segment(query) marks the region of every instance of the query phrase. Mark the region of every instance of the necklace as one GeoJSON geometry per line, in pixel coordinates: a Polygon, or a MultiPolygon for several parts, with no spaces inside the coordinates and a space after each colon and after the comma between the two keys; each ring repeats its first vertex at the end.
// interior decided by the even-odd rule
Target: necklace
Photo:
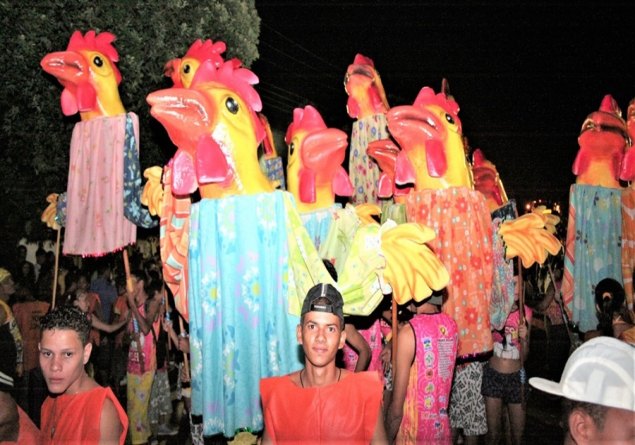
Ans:
{"type": "MultiPolygon", "coordinates": [[[[302,377],[302,373],[306,370],[304,369],[300,372],[299,376],[302,389],[303,388],[305,388],[302,377]]],[[[338,368],[339,371],[337,381],[335,382],[339,382],[341,377],[342,372],[342,368],[338,368]]]]}
{"type": "Polygon", "coordinates": [[[55,433],[58,420],[57,417],[57,397],[56,397],[53,402],[53,413],[52,415],[53,423],[51,427],[50,437],[52,440],[55,434],[55,433]]]}

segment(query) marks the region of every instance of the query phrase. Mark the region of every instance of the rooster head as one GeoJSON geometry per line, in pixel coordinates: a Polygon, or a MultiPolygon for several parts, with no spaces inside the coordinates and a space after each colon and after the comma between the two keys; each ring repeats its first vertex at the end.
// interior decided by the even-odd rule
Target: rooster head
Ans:
{"type": "Polygon", "coordinates": [[[415,177],[414,185],[415,190],[445,188],[453,186],[462,186],[473,187],[466,155],[461,123],[458,115],[459,107],[455,100],[446,92],[435,93],[431,87],[423,87],[412,105],[394,107],[387,114],[388,127],[392,136],[398,143],[402,151],[397,161],[395,182],[400,186],[412,182],[413,173],[415,177]]]}
{"type": "Polygon", "coordinates": [[[183,58],[176,58],[169,61],[164,68],[164,75],[171,78],[176,88],[189,88],[196,73],[201,63],[206,60],[210,60],[217,67],[223,64],[224,60],[222,56],[226,49],[226,43],[221,41],[213,42],[210,38],[204,41],[197,39],[190,47],[183,58]]]}
{"type": "MultiPolygon", "coordinates": [[[[573,173],[577,176],[576,183],[581,184],[601,186],[612,188],[619,188],[620,171],[625,151],[630,145],[630,137],[621,110],[611,95],[605,95],[601,103],[599,110],[589,114],[583,123],[578,139],[579,149],[572,168],[573,173]]],[[[630,175],[624,170],[621,174],[626,177],[630,175]]]]}
{"type": "Polygon", "coordinates": [[[41,60],[40,64],[44,71],[54,76],[64,88],[61,97],[61,105],[63,113],[68,116],[80,112],[83,121],[89,119],[100,116],[110,116],[120,114],[125,112],[119,96],[118,87],[122,79],[121,75],[116,65],[119,59],[118,53],[112,44],[117,37],[107,31],[97,34],[92,30],[83,35],[80,31],[75,31],[72,35],[66,51],[49,53],[41,60]]]}
{"type": "Polygon", "coordinates": [[[248,69],[235,67],[234,63],[229,61],[217,66],[210,60],[206,60],[199,67],[189,88],[171,88],[151,93],[147,98],[152,114],[165,128],[178,149],[174,157],[173,189],[175,194],[189,194],[199,186],[202,197],[220,197],[235,194],[247,194],[272,191],[273,187],[261,171],[258,162],[257,149],[265,134],[263,127],[256,113],[261,110],[262,105],[258,94],[252,86],[258,82],[256,75],[248,69]]]}
{"type": "Polygon", "coordinates": [[[380,77],[374,66],[374,62],[369,58],[360,54],[357,54],[352,64],[348,66],[344,82],[345,90],[349,97],[347,104],[347,111],[350,117],[360,119],[373,114],[386,113],[389,108],[383,85],[380,77]]]}
{"type": "Polygon", "coordinates": [[[293,121],[289,126],[285,138],[288,148],[287,175],[288,189],[295,197],[299,210],[303,212],[326,208],[333,206],[335,194],[342,196],[350,196],[353,191],[350,179],[342,167],[348,142],[346,133],[338,129],[328,128],[318,110],[309,105],[303,108],[295,108],[293,121]]]}

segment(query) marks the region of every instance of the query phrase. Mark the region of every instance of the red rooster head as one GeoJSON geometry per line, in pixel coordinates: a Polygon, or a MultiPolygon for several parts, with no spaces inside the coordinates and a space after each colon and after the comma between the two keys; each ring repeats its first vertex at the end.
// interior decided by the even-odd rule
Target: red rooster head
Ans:
{"type": "MultiPolygon", "coordinates": [[[[622,113],[617,103],[611,95],[605,95],[601,103],[599,110],[589,114],[583,123],[580,134],[578,138],[579,150],[573,165],[572,171],[577,176],[576,183],[580,184],[602,186],[612,188],[619,188],[620,171],[625,152],[630,143],[630,139],[625,121],[622,117],[622,113]]],[[[629,176],[624,172],[624,176],[629,176]]]]}
{"type": "MultiPolygon", "coordinates": [[[[199,67],[204,60],[209,60],[217,67],[221,66],[224,62],[222,55],[226,49],[226,43],[221,41],[213,42],[210,38],[204,41],[197,39],[190,47],[183,58],[176,58],[169,61],[164,68],[164,74],[172,79],[175,88],[189,88],[194,77],[199,67]]],[[[232,59],[232,63],[241,63],[236,59],[232,59]]]]}
{"type": "Polygon", "coordinates": [[[347,137],[346,133],[338,129],[327,127],[317,109],[309,105],[304,108],[295,108],[294,113],[294,121],[289,125],[285,140],[288,146],[287,177],[288,189],[295,197],[300,211],[316,210],[332,206],[334,202],[334,195],[350,196],[353,191],[350,179],[341,165],[344,160],[347,146],[347,137]]]}
{"type": "Polygon", "coordinates": [[[151,107],[151,115],[162,123],[178,150],[174,157],[173,190],[175,194],[190,194],[200,185],[202,197],[219,197],[234,194],[254,193],[274,190],[260,169],[258,162],[257,149],[266,133],[256,113],[262,109],[260,97],[253,87],[258,81],[257,76],[246,68],[235,68],[234,62],[229,61],[217,66],[210,60],[206,60],[199,67],[189,88],[171,88],[151,93],[147,99],[151,107]]]}
{"type": "Polygon", "coordinates": [[[114,115],[125,112],[119,96],[118,87],[122,77],[116,65],[119,60],[119,54],[112,44],[117,37],[107,31],[99,34],[92,30],[83,35],[80,31],[75,31],[72,35],[66,51],[47,54],[41,61],[41,67],[48,73],[56,77],[64,88],[61,98],[61,105],[64,115],[72,115],[78,112],[82,113],[82,119],[89,119],[93,117],[104,115],[114,115]]]}

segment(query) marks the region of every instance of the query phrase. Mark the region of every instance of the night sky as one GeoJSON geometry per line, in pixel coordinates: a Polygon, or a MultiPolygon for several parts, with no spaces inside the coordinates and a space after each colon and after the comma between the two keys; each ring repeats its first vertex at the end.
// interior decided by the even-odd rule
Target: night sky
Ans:
{"type": "Polygon", "coordinates": [[[291,119],[293,107],[312,104],[321,112],[327,125],[343,129],[350,135],[351,118],[346,114],[346,95],[342,84],[345,72],[357,52],[372,58],[380,74],[391,106],[411,104],[422,86],[431,86],[438,92],[443,77],[448,79],[451,91],[460,106],[464,131],[472,148],[481,148],[489,159],[496,164],[509,196],[520,202],[534,198],[559,199],[566,205],[569,186],[576,180],[570,170],[578,148],[577,137],[585,116],[598,109],[603,96],[610,93],[618,102],[625,116],[629,101],[635,97],[635,17],[628,2],[596,2],[586,6],[557,2],[466,2],[360,1],[356,2],[296,1],[257,1],[256,6],[261,18],[260,59],[251,67],[261,80],[257,88],[263,99],[263,111],[275,127],[285,130],[291,119]]]}

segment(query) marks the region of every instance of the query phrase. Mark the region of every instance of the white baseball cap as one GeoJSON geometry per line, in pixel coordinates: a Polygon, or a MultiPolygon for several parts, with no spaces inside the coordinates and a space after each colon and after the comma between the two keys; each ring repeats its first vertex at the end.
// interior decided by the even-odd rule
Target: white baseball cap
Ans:
{"type": "Polygon", "coordinates": [[[529,379],[529,384],[540,390],[572,400],[590,403],[610,407],[635,411],[635,348],[624,342],[608,336],[600,336],[592,339],[584,343],[572,353],[566,364],[559,383],[535,376],[529,379]]]}

